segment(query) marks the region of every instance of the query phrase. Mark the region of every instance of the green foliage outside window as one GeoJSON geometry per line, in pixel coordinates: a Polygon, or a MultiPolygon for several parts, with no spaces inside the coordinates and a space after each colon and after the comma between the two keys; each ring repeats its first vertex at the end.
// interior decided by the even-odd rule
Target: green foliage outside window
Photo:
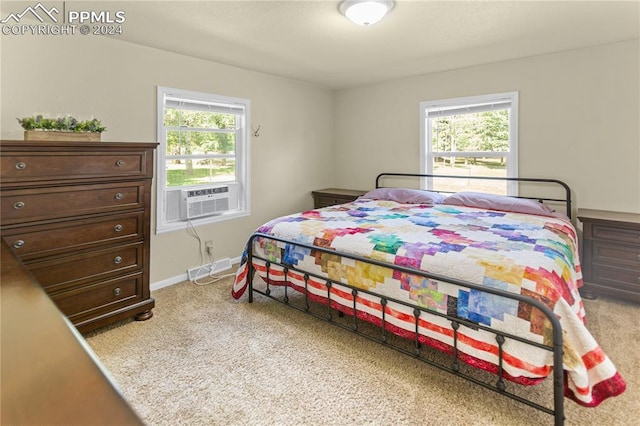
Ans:
{"type": "MultiPolygon", "coordinates": [[[[437,118],[432,120],[432,147],[434,152],[450,153],[454,155],[434,157],[433,170],[435,174],[446,175],[462,175],[496,177],[506,177],[507,171],[506,156],[509,150],[509,109],[477,113],[461,114],[437,118]],[[456,155],[455,152],[488,152],[505,153],[505,156],[492,157],[456,155]]],[[[507,194],[507,183],[487,181],[474,181],[472,190],[500,194],[507,194]]],[[[463,181],[454,181],[443,179],[436,179],[433,185],[442,190],[454,192],[469,190],[469,182],[463,181]]]]}
{"type": "Polygon", "coordinates": [[[167,155],[189,155],[195,153],[229,153],[235,151],[235,133],[217,133],[205,131],[209,129],[234,130],[236,126],[236,115],[177,109],[166,109],[164,125],[168,128],[177,128],[177,131],[167,131],[167,155]]]}
{"type": "Polygon", "coordinates": [[[168,161],[167,174],[167,182],[169,187],[185,186],[205,184],[216,182],[231,181],[235,179],[235,159],[230,160],[226,160],[224,164],[219,160],[184,160],[179,163],[168,161]]]}
{"type": "Polygon", "coordinates": [[[433,119],[432,142],[434,151],[447,152],[456,151],[479,152],[485,151],[494,152],[507,152],[509,148],[509,110],[498,110],[479,113],[454,115],[433,119]]]}
{"type": "Polygon", "coordinates": [[[167,129],[166,137],[167,175],[167,186],[180,186],[211,183],[217,181],[234,180],[235,176],[236,122],[237,116],[234,114],[166,108],[164,124],[167,129]],[[185,156],[200,156],[197,158],[174,158],[185,156]]]}

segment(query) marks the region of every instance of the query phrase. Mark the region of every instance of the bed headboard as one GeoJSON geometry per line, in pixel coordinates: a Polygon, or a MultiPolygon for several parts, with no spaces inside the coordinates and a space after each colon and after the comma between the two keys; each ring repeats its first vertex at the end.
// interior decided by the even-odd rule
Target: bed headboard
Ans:
{"type": "MultiPolygon", "coordinates": [[[[419,178],[420,182],[424,182],[428,179],[441,179],[490,180],[519,183],[523,183],[540,184],[557,189],[561,189],[565,196],[555,197],[543,195],[541,196],[513,196],[517,198],[530,199],[555,203],[561,203],[565,205],[566,214],[570,219],[572,218],[571,191],[568,185],[562,181],[555,179],[531,178],[490,177],[478,176],[466,176],[446,175],[424,174],[400,173],[381,173],[376,177],[375,186],[377,188],[385,187],[382,183],[384,180],[410,178],[419,178]]],[[[452,191],[441,191],[434,189],[436,191],[446,193],[452,191]]]]}

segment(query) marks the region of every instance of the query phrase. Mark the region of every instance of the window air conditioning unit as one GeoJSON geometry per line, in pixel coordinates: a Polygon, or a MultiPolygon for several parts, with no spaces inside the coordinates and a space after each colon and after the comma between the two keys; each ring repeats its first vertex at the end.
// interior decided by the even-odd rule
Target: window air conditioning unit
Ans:
{"type": "Polygon", "coordinates": [[[230,210],[230,201],[229,186],[212,187],[184,190],[181,191],[181,219],[185,220],[223,213],[230,210]]]}

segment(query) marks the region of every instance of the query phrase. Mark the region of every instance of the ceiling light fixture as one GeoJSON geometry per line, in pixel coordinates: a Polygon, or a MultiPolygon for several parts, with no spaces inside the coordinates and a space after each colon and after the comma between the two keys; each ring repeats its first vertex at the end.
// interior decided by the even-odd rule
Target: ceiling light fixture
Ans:
{"type": "Polygon", "coordinates": [[[391,0],[343,0],[339,5],[339,11],[353,22],[359,25],[367,26],[375,23],[381,20],[387,13],[393,9],[395,1],[391,0]]]}

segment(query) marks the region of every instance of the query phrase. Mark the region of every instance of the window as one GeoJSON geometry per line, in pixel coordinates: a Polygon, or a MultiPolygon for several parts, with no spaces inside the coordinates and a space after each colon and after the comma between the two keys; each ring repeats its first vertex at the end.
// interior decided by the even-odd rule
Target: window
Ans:
{"type": "MultiPolygon", "coordinates": [[[[510,92],[498,94],[420,102],[421,120],[421,172],[428,174],[466,176],[517,177],[517,126],[518,92],[510,92]]],[[[426,186],[430,189],[456,192],[462,190],[474,190],[499,194],[516,195],[517,187],[500,181],[494,181],[454,179],[433,179],[428,181],[426,186]]]]}
{"type": "Polygon", "coordinates": [[[186,228],[188,221],[195,225],[249,215],[249,178],[250,100],[225,97],[211,94],[163,87],[157,87],[158,119],[158,139],[160,143],[157,155],[157,210],[156,232],[162,232],[186,228]]]}

